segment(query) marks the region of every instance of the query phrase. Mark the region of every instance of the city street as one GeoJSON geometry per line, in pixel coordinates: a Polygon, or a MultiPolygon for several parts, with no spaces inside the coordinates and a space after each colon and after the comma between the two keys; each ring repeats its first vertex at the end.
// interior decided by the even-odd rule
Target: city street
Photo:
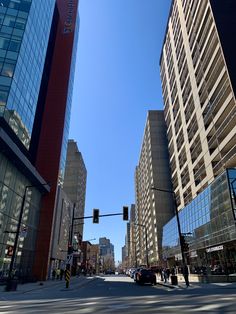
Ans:
{"type": "Polygon", "coordinates": [[[136,284],[129,277],[121,276],[108,276],[87,277],[73,278],[70,285],[69,289],[66,290],[64,281],[47,282],[44,286],[30,284],[26,284],[15,292],[7,292],[1,291],[0,304],[0,312],[3,313],[123,313],[192,313],[236,313],[235,290],[236,284],[194,284],[187,288],[183,286],[172,288],[161,285],[153,286],[148,285],[140,286],[136,284]]]}

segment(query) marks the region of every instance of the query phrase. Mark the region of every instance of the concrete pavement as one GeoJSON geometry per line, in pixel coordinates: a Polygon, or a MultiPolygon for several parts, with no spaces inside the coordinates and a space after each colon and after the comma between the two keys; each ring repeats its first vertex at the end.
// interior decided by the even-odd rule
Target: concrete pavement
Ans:
{"type": "MultiPolygon", "coordinates": [[[[51,288],[57,288],[55,287],[61,288],[65,288],[66,290],[66,283],[64,279],[62,280],[54,280],[40,281],[32,283],[30,283],[18,284],[17,289],[16,291],[5,291],[5,285],[1,285],[0,288],[0,292],[2,296],[4,294],[2,293],[10,294],[8,293],[19,294],[23,294],[32,291],[40,289],[51,288]]],[[[69,289],[76,285],[76,287],[79,287],[87,284],[93,280],[97,278],[95,277],[80,276],[78,277],[74,276],[76,277],[71,277],[70,282],[69,289]]]]}

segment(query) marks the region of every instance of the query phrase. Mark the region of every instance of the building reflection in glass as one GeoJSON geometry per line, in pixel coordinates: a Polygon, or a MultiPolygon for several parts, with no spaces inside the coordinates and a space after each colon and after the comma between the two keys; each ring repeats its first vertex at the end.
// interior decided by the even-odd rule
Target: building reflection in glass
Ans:
{"type": "MultiPolygon", "coordinates": [[[[218,177],[190,203],[179,212],[181,228],[181,233],[186,234],[185,238],[188,245],[188,251],[186,255],[191,271],[197,273],[209,266],[211,273],[223,273],[227,274],[236,272],[236,245],[235,208],[236,174],[236,169],[228,169],[218,177]]],[[[164,226],[163,233],[163,254],[167,259],[171,266],[178,265],[178,262],[181,258],[176,218],[175,216],[164,226]]]]}

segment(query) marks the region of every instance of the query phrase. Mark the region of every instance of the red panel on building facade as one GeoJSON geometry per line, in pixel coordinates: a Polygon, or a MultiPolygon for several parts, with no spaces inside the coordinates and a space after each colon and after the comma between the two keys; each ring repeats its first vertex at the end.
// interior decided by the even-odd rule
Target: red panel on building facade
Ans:
{"type": "Polygon", "coordinates": [[[58,176],[60,161],[64,126],[70,73],[75,27],[78,5],[78,0],[56,0],[59,14],[59,19],[53,56],[49,81],[48,86],[44,113],[43,113],[41,134],[40,134],[38,150],[35,166],[44,179],[51,184],[51,192],[42,197],[42,204],[38,234],[36,246],[35,261],[33,270],[36,278],[42,280],[46,280],[50,253],[51,232],[53,224],[53,216],[55,204],[58,176]]]}

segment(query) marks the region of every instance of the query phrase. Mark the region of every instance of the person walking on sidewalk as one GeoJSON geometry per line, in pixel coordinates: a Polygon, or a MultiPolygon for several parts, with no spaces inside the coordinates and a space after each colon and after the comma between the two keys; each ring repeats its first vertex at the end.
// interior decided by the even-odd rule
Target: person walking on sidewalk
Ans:
{"type": "Polygon", "coordinates": [[[183,268],[183,274],[186,284],[187,288],[189,285],[189,270],[187,265],[185,264],[183,268]]]}

